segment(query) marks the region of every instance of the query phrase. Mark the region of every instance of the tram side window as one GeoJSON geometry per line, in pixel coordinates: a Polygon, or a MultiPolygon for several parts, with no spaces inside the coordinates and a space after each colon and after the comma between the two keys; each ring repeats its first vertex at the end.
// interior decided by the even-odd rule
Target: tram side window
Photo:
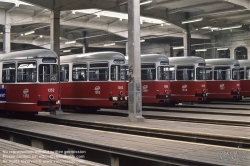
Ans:
{"type": "Polygon", "coordinates": [[[92,63],[90,64],[89,73],[89,80],[92,81],[107,81],[109,78],[109,70],[108,63],[92,63]]]}
{"type": "MultiPolygon", "coordinates": [[[[170,71],[168,66],[160,66],[159,65],[158,70],[157,76],[158,80],[169,80],[170,78],[170,71]]],[[[172,77],[172,72],[171,75],[172,77]]]]}
{"type": "Polygon", "coordinates": [[[196,76],[197,78],[195,79],[200,80],[206,80],[206,71],[204,67],[198,67],[196,70],[196,76]]]}
{"type": "Polygon", "coordinates": [[[40,65],[39,66],[39,82],[57,82],[58,80],[58,66],[55,64],[42,64],[40,65]]]}
{"type": "Polygon", "coordinates": [[[156,78],[156,71],[155,64],[142,64],[141,67],[141,80],[155,80],[156,78]]]}
{"type": "Polygon", "coordinates": [[[87,64],[73,64],[72,79],[74,81],[87,81],[87,64]]]}
{"type": "Polygon", "coordinates": [[[16,70],[15,63],[9,63],[7,64],[3,64],[2,75],[2,82],[5,83],[13,83],[15,82],[16,70]]]}
{"type": "Polygon", "coordinates": [[[230,67],[215,67],[214,70],[214,80],[230,80],[231,76],[230,67]]]}
{"type": "Polygon", "coordinates": [[[177,69],[177,80],[194,80],[194,66],[178,66],[177,69]]]}
{"type": "Polygon", "coordinates": [[[247,67],[246,70],[246,79],[249,80],[250,80],[250,67],[247,67]]]}
{"type": "Polygon", "coordinates": [[[207,80],[212,80],[212,68],[206,68],[206,77],[205,75],[206,79],[207,80]]]}
{"type": "Polygon", "coordinates": [[[18,63],[17,74],[17,82],[36,82],[37,78],[37,67],[36,62],[27,62],[23,63],[18,63]]]}
{"type": "Polygon", "coordinates": [[[126,80],[127,78],[126,70],[126,66],[124,65],[112,65],[111,68],[111,80],[119,81],[120,80],[126,80]]]}
{"type": "Polygon", "coordinates": [[[60,65],[60,69],[61,67],[60,72],[60,81],[63,82],[68,82],[69,80],[69,65],[60,65]]]}
{"type": "Polygon", "coordinates": [[[243,80],[246,78],[244,76],[245,74],[244,68],[240,68],[240,79],[243,80]]]}

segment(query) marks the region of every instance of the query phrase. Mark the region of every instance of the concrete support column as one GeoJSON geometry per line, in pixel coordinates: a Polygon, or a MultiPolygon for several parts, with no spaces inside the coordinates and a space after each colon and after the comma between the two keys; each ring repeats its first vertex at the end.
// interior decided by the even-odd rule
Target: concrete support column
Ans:
{"type": "Polygon", "coordinates": [[[126,42],[126,55],[127,57],[129,53],[128,52],[128,42],[126,42]]]}
{"type": "Polygon", "coordinates": [[[119,157],[115,156],[116,155],[111,155],[111,166],[119,166],[119,157]]]}
{"type": "Polygon", "coordinates": [[[140,47],[140,0],[128,0],[128,47],[129,59],[128,63],[129,69],[129,81],[128,85],[129,97],[129,120],[133,122],[142,122],[145,120],[142,116],[142,103],[141,82],[141,68],[140,47]]]}
{"type": "Polygon", "coordinates": [[[11,32],[10,17],[10,13],[6,13],[5,18],[6,16],[5,21],[5,23],[3,31],[4,35],[3,33],[3,49],[4,53],[10,53],[11,51],[11,32]]]}
{"type": "Polygon", "coordinates": [[[42,141],[36,139],[32,139],[31,142],[31,146],[36,148],[43,149],[44,149],[44,145],[42,141]]]}
{"type": "Polygon", "coordinates": [[[217,55],[217,48],[216,50],[215,45],[216,41],[214,35],[212,35],[211,44],[212,48],[211,51],[212,57],[210,58],[214,59],[215,58],[219,58],[217,55]]]}
{"type": "MultiPolygon", "coordinates": [[[[60,101],[61,92],[60,79],[60,11],[56,10],[55,10],[51,12],[50,23],[50,38],[51,50],[52,50],[57,53],[58,57],[58,72],[59,70],[58,78],[59,82],[58,86],[59,98],[60,101]]],[[[61,105],[60,103],[60,108],[54,112],[51,113],[53,114],[60,114],[62,113],[61,109],[61,105]]]]}
{"type": "Polygon", "coordinates": [[[184,45],[184,56],[191,56],[191,35],[188,27],[188,30],[184,31],[183,41],[184,45]]]}
{"type": "Polygon", "coordinates": [[[83,33],[84,40],[83,38],[83,46],[84,44],[83,50],[82,48],[83,53],[87,53],[88,51],[88,45],[86,37],[87,37],[87,33],[85,30],[83,33]]]}
{"type": "Polygon", "coordinates": [[[231,47],[230,49],[229,47],[230,53],[230,59],[235,59],[235,48],[231,47]]]}

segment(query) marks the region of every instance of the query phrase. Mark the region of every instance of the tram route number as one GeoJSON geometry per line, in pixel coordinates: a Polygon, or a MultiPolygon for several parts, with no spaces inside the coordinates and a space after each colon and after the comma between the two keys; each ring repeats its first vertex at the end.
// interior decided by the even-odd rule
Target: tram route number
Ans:
{"type": "Polygon", "coordinates": [[[51,93],[51,92],[55,92],[55,89],[53,88],[48,88],[48,92],[51,93]]]}
{"type": "Polygon", "coordinates": [[[118,89],[121,90],[123,89],[123,86],[118,86],[118,89]]]}

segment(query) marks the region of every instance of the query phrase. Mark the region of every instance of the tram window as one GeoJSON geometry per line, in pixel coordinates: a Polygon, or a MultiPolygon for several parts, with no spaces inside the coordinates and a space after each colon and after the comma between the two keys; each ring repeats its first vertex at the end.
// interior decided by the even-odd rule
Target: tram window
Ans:
{"type": "Polygon", "coordinates": [[[23,63],[18,63],[17,74],[17,82],[36,82],[37,78],[37,67],[36,62],[27,62],[23,63]]]}
{"type": "Polygon", "coordinates": [[[243,80],[245,79],[245,76],[244,78],[245,74],[244,68],[240,68],[240,79],[243,80]]]}
{"type": "Polygon", "coordinates": [[[142,64],[141,67],[141,80],[155,80],[156,78],[156,71],[155,64],[142,64]]]}
{"type": "Polygon", "coordinates": [[[89,75],[89,80],[92,81],[107,81],[109,78],[109,72],[108,63],[92,63],[94,64],[90,64],[89,75]]]}
{"type": "Polygon", "coordinates": [[[231,75],[230,68],[231,67],[215,67],[214,72],[214,80],[230,80],[231,76],[229,75],[231,75]]]}
{"type": "Polygon", "coordinates": [[[69,65],[60,65],[60,69],[61,67],[60,72],[60,81],[63,82],[68,82],[69,80],[69,65]]]}
{"type": "Polygon", "coordinates": [[[170,71],[168,66],[160,66],[159,65],[158,70],[157,76],[158,80],[169,80],[170,78],[170,71]]]}
{"type": "Polygon", "coordinates": [[[72,79],[74,81],[87,81],[87,64],[73,64],[72,79]]]}
{"type": "Polygon", "coordinates": [[[240,70],[238,69],[232,69],[232,79],[235,80],[239,80],[240,78],[240,70]]]}
{"type": "Polygon", "coordinates": [[[206,68],[206,80],[212,80],[212,68],[206,68]]]}
{"type": "Polygon", "coordinates": [[[249,80],[250,80],[250,67],[247,67],[246,70],[246,79],[249,80]]]}
{"type": "Polygon", "coordinates": [[[127,76],[126,78],[126,66],[124,65],[112,65],[111,68],[111,80],[119,81],[120,80],[126,80],[127,76]]]}
{"type": "Polygon", "coordinates": [[[41,64],[43,65],[39,65],[39,82],[57,82],[58,80],[58,66],[55,64],[41,64]]]}
{"type": "Polygon", "coordinates": [[[3,64],[2,75],[2,82],[5,83],[14,83],[15,81],[16,74],[16,70],[15,63],[10,63],[6,64],[3,64]]]}
{"type": "Polygon", "coordinates": [[[177,69],[177,80],[194,80],[194,66],[178,66],[177,69]]]}
{"type": "Polygon", "coordinates": [[[198,67],[196,70],[196,79],[199,80],[206,80],[206,69],[203,67],[198,67]]]}

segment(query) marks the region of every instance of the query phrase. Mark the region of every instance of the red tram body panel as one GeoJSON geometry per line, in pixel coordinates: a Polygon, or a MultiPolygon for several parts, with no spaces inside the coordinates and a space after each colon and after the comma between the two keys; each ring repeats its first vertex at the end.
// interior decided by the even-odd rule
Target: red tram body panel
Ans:
{"type": "Polygon", "coordinates": [[[65,56],[61,57],[61,99],[63,107],[76,107],[78,108],[85,107],[97,108],[95,109],[110,107],[117,107],[115,106],[123,107],[127,106],[127,86],[126,77],[125,58],[123,54],[116,52],[97,52],[93,53],[89,53],[65,56]]]}
{"type": "Polygon", "coordinates": [[[206,64],[204,59],[199,57],[171,57],[170,59],[169,57],[170,65],[170,78],[171,94],[170,103],[174,103],[173,104],[181,102],[195,102],[202,101],[206,100],[207,94],[207,87],[205,77],[205,66],[206,64]]]}
{"type": "Polygon", "coordinates": [[[2,71],[0,74],[0,111],[23,112],[36,113],[42,111],[52,111],[58,109],[59,105],[58,104],[58,79],[57,81],[58,74],[57,55],[53,51],[47,50],[38,49],[36,50],[29,50],[10,53],[1,55],[0,60],[0,68],[2,71]]]}
{"type": "Polygon", "coordinates": [[[169,61],[167,56],[162,54],[144,54],[142,55],[141,56],[141,68],[142,96],[142,105],[156,105],[162,103],[168,102],[171,95],[169,76],[169,61]]]}
{"type": "Polygon", "coordinates": [[[240,80],[241,92],[241,96],[244,97],[250,97],[250,60],[238,60],[240,64],[240,80]]]}
{"type": "Polygon", "coordinates": [[[221,58],[223,59],[206,59],[207,69],[206,67],[206,72],[208,91],[208,100],[226,100],[239,99],[241,94],[240,75],[239,70],[240,68],[239,63],[237,60],[231,59],[221,58]]]}

